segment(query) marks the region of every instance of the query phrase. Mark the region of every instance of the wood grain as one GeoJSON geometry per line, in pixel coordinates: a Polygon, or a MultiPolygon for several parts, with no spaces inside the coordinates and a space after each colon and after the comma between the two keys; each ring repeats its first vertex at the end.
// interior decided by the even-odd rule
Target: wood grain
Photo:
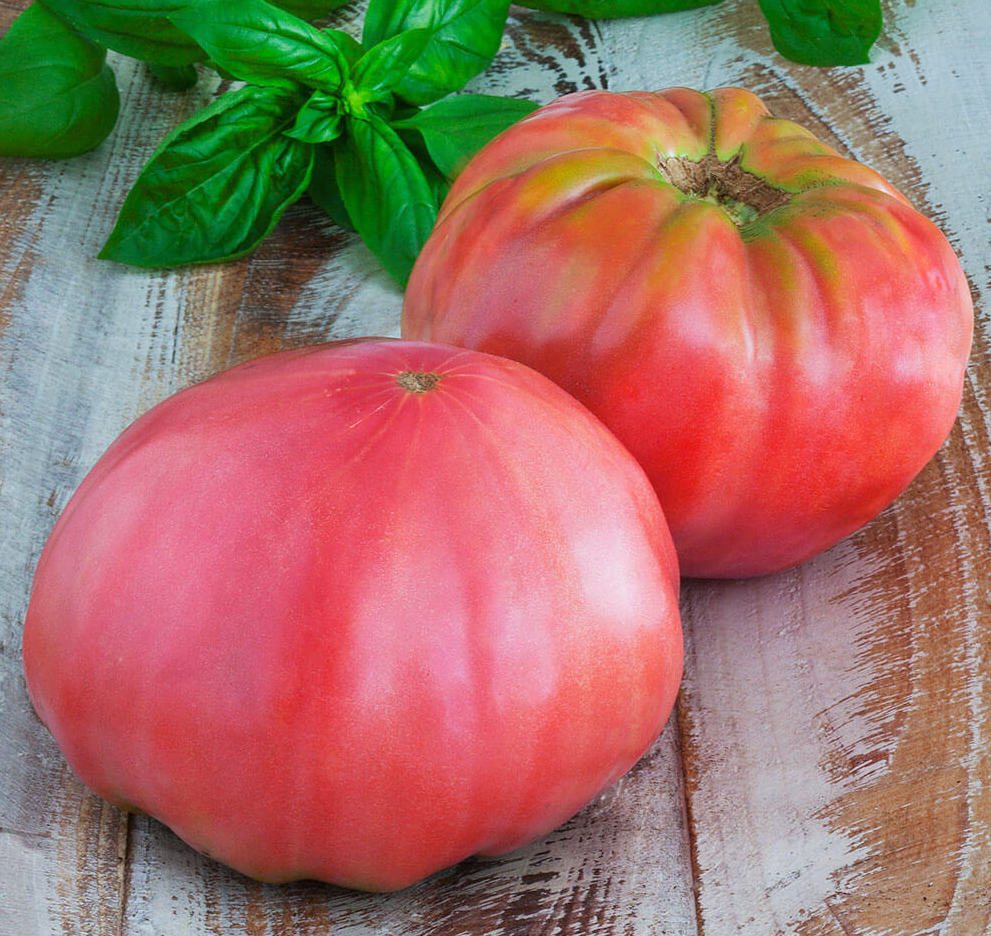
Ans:
{"type": "MultiPolygon", "coordinates": [[[[64,162],[0,160],[0,830],[0,936],[250,934],[501,936],[987,936],[991,931],[991,461],[991,375],[985,138],[991,119],[988,73],[991,14],[985,0],[887,3],[884,33],[867,67],[821,70],[790,64],[773,51],[756,3],[725,2],[680,14],[596,23],[512,7],[502,52],[470,90],[548,99],[581,88],[745,85],[837,147],[879,169],[947,232],[970,276],[979,314],[961,418],[939,455],[895,504],[861,532],[799,569],[748,582],[685,582],[686,673],[676,718],[635,770],[555,833],[502,860],[470,860],[397,895],[364,895],[309,882],[277,887],[255,883],[191,851],[157,822],[110,808],[78,784],[31,710],[20,671],[20,632],[34,565],[55,518],[89,467],[127,422],[171,392],[257,354],[337,337],[397,333],[401,295],[363,245],[304,201],[293,207],[256,254],[235,263],[163,272],[133,270],[94,260],[127,188],[162,135],[221,89],[217,78],[182,96],[163,92],[137,64],[112,55],[122,95],[122,119],[110,138],[91,154],[64,162]]],[[[356,33],[364,4],[351,3],[334,20],[356,33]]],[[[1,31],[27,0],[0,0],[1,31]]]]}

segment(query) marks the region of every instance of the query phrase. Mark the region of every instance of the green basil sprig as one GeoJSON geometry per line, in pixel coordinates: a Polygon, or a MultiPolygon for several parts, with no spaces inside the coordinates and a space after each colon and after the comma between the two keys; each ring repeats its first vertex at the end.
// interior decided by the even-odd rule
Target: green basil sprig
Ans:
{"type": "MultiPolygon", "coordinates": [[[[83,153],[99,144],[114,127],[120,106],[114,73],[106,61],[107,48],[147,61],[151,73],[168,88],[183,91],[195,85],[198,75],[193,63],[206,59],[207,53],[187,34],[167,19],[197,5],[199,0],[36,0],[12,25],[0,41],[0,156],[63,158],[83,153]]],[[[276,0],[280,9],[316,19],[346,0],[276,0]]]]}
{"type": "Polygon", "coordinates": [[[395,279],[404,284],[417,255],[432,228],[451,179],[469,157],[497,133],[536,107],[534,103],[477,95],[443,98],[492,57],[502,35],[508,4],[500,0],[495,20],[478,14],[496,9],[489,0],[370,0],[362,43],[341,31],[319,29],[266,0],[203,0],[174,12],[170,19],[222,74],[246,82],[176,128],[157,149],[130,192],[100,257],[141,266],[165,266],[236,258],[256,247],[288,206],[306,192],[335,220],[355,230],[395,279]],[[428,98],[443,97],[424,110],[411,101],[410,87],[422,88],[425,64],[435,72],[428,98]]]}
{"type": "Polygon", "coordinates": [[[113,72],[106,63],[106,50],[79,34],[39,3],[34,3],[18,16],[0,42],[0,156],[65,158],[81,154],[95,147],[105,138],[115,124],[119,106],[119,96],[113,72]]]}

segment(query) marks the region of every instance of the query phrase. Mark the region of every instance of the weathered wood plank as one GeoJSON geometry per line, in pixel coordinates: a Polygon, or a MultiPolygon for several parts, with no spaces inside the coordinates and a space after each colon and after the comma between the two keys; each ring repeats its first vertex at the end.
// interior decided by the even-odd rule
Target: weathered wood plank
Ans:
{"type": "MultiPolygon", "coordinates": [[[[397,334],[401,296],[366,249],[304,202],[290,210],[267,244],[239,263],[162,273],[130,270],[93,260],[128,186],[162,134],[216,92],[216,80],[180,97],[157,90],[140,67],[115,58],[123,99],[121,124],[98,151],[63,163],[0,161],[0,772],[0,936],[338,933],[671,936],[750,934],[979,936],[991,931],[991,723],[989,533],[991,420],[986,209],[974,194],[989,113],[986,38],[991,31],[985,0],[948,0],[936,11],[917,4],[887,4],[885,34],[869,67],[823,71],[789,64],[774,53],[755,4],[725,3],[663,17],[596,23],[513,8],[502,54],[471,90],[528,95],[541,102],[582,87],[645,88],[742,84],[885,174],[946,229],[964,261],[979,301],[980,324],[961,421],[939,456],[901,500],[865,530],[801,569],[749,583],[686,583],[684,604],[689,662],[677,719],[634,772],[552,836],[502,860],[470,861],[395,896],[360,895],[310,883],[271,888],[248,880],[196,854],[148,817],[128,819],[81,788],[29,708],[20,673],[19,634],[34,563],[55,517],[88,467],[125,424],[162,397],[231,364],[271,350],[356,334],[397,334]]],[[[0,0],[1,30],[28,0],[0,0]]],[[[350,4],[340,16],[354,28],[363,5],[350,4]]]]}
{"type": "MultiPolygon", "coordinates": [[[[0,934],[28,934],[53,932],[106,934],[117,933],[123,893],[123,874],[127,824],[121,814],[86,791],[70,773],[57,749],[32,713],[23,686],[20,662],[20,626],[34,563],[47,530],[78,477],[61,428],[65,397],[52,393],[53,408],[37,407],[40,385],[58,386],[57,363],[37,360],[52,330],[58,328],[60,303],[53,302],[55,289],[31,298],[31,277],[59,275],[41,244],[46,215],[50,220],[48,193],[53,166],[12,159],[0,171],[0,336],[3,349],[3,395],[0,404],[0,530],[0,758],[0,934]],[[46,308],[44,314],[23,316],[39,299],[46,308]],[[34,357],[29,375],[21,368],[34,357]]],[[[15,11],[5,5],[0,23],[5,30],[15,11]]]]}

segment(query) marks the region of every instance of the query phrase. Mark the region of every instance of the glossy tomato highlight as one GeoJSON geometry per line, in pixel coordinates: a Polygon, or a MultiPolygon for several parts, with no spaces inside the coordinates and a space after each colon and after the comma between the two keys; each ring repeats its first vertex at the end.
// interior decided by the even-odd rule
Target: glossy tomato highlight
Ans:
{"type": "Polygon", "coordinates": [[[31,700],[81,780],[111,802],[156,816],[197,849],[266,882],[309,877],[371,891],[400,888],[474,853],[501,854],[548,832],[630,768],[657,736],[671,711],[682,666],[676,558],[657,498],[636,462],[602,425],[559,387],[522,365],[472,351],[387,340],[357,340],[286,352],[243,364],[163,401],[126,430],[89,473],[59,519],[40,560],[25,625],[24,663],[31,700]]]}
{"type": "Polygon", "coordinates": [[[671,529],[684,575],[749,577],[805,561],[869,521],[907,486],[945,440],[958,410],[972,330],[972,304],[965,276],[944,235],[874,170],[840,155],[792,121],[774,118],[752,93],[729,87],[705,94],[679,87],[656,93],[589,91],[566,96],[523,119],[484,148],[457,179],[408,283],[403,316],[404,337],[448,342],[520,360],[548,375],[593,410],[635,454],[656,487],[671,529]]]}

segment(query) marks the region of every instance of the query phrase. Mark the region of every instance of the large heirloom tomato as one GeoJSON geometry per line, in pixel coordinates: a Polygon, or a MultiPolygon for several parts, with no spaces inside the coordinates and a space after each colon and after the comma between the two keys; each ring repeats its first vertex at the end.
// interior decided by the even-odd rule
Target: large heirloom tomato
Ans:
{"type": "Polygon", "coordinates": [[[550,376],[594,411],[634,453],[655,485],[672,531],[684,575],[744,577],[796,565],[851,533],[895,498],[939,448],[957,415],[972,329],[972,304],[962,268],[942,233],[876,172],[841,156],[791,121],[773,118],[753,94],[727,87],[706,94],[684,89],[647,93],[585,92],[567,96],[539,110],[495,139],[470,162],[450,193],[409,280],[404,309],[403,336],[454,343],[520,360],[550,376]]]}
{"type": "Polygon", "coordinates": [[[673,705],[682,662],[676,560],[656,494],[632,457],[593,416],[548,379],[514,362],[459,349],[369,338],[269,356],[227,371],[162,402],[127,429],[90,472],[62,514],[41,557],[25,625],[24,666],[33,703],[82,781],[113,803],[155,815],[195,847],[258,879],[314,878],[372,891],[399,888],[474,853],[504,853],[554,828],[630,767],[658,735],[673,705]]]}

